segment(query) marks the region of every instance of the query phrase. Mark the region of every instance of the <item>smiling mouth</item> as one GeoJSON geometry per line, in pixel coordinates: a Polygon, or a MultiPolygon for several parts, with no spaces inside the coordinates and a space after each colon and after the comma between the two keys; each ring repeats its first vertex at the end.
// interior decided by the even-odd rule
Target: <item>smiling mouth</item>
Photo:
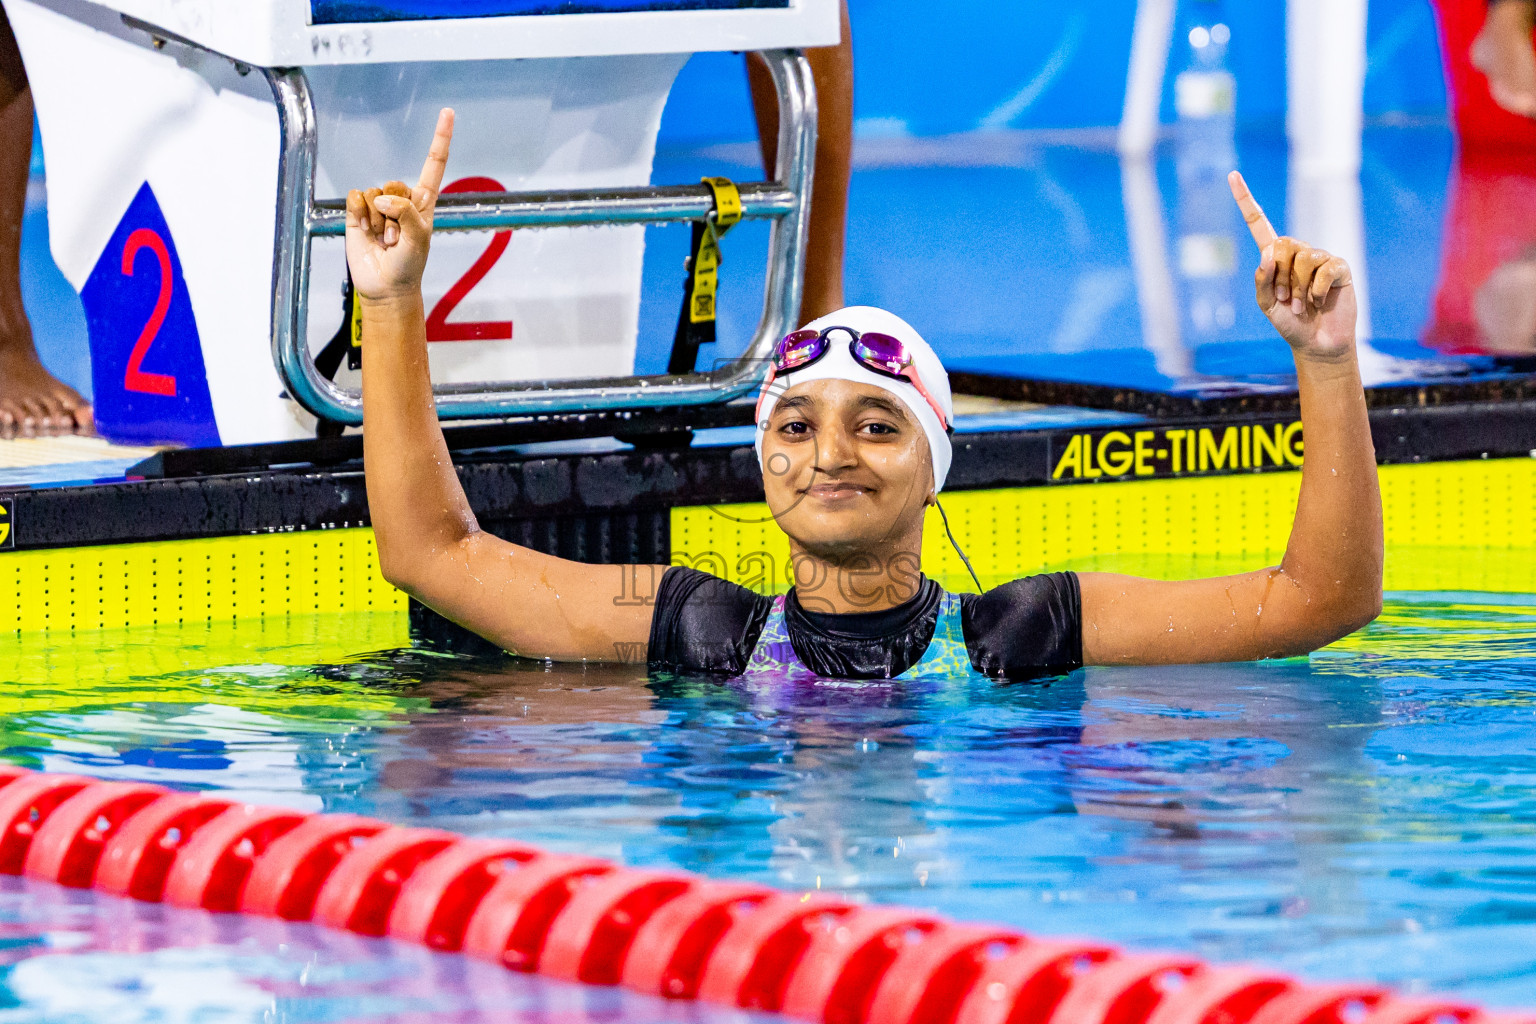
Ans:
{"type": "Polygon", "coordinates": [[[801,492],[807,496],[826,501],[850,500],[855,498],[869,495],[873,493],[872,488],[845,482],[835,482],[830,481],[815,484],[801,492]]]}

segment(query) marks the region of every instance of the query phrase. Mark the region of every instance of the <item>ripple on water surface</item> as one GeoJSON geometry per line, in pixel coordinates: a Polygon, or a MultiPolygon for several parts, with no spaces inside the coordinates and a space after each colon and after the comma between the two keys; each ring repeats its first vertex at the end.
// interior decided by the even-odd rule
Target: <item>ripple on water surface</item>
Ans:
{"type": "MultiPolygon", "coordinates": [[[[1087,670],[1037,686],[970,685],[943,680],[765,689],[714,680],[651,678],[632,668],[563,668],[410,647],[397,616],[316,617],[263,625],[175,627],[123,634],[0,640],[5,759],[31,767],[230,791],[248,799],[381,817],[730,877],[935,908],[951,915],[1278,965],[1317,978],[1364,978],[1509,1004],[1536,1005],[1536,599],[1477,594],[1395,595],[1377,624],[1312,658],[1247,665],[1087,670]]],[[[264,933],[229,931],[208,950],[149,937],[137,953],[53,938],[70,930],[18,915],[9,889],[10,995],[18,1007],[41,1007],[34,977],[69,978],[70,998],[109,1000],[124,984],[158,985],[171,969],[207,988],[230,976],[269,994],[291,964],[264,933]]],[[[324,994],[283,992],[294,1019],[328,1019],[324,994]]],[[[80,920],[117,912],[75,895],[67,912],[80,920]]],[[[389,1019],[359,1004],[347,1019],[389,1019]]]]}

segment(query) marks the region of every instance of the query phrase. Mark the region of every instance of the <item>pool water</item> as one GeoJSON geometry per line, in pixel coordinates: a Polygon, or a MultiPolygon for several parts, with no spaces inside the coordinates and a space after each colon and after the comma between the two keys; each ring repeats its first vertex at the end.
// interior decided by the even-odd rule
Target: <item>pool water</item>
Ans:
{"type": "Polygon", "coordinates": [[[617,1024],[628,1020],[657,1024],[767,1024],[767,1016],[716,1013],[616,989],[585,988],[512,972],[472,958],[432,953],[423,948],[278,921],[209,914],[109,898],[18,879],[0,880],[0,1021],[59,1024],[114,1022],[299,1024],[303,1022],[367,1022],[373,1024],[516,1021],[520,1024],[617,1024]]]}
{"type": "MultiPolygon", "coordinates": [[[[946,680],[775,688],[451,654],[407,643],[400,616],[349,616],[0,640],[4,759],[27,767],[230,791],[246,799],[517,838],[564,850],[936,910],[954,917],[1278,966],[1312,979],[1365,979],[1507,1005],[1536,1005],[1536,598],[1478,594],[1395,594],[1370,628],[1310,658],[1248,665],[1086,670],[1041,686],[974,685],[946,680]]],[[[459,1020],[516,1011],[530,1019],[680,1020],[685,1008],[543,982],[407,947],[309,928],[137,905],[12,879],[0,892],[0,1019],[227,1020],[459,1020]]]]}

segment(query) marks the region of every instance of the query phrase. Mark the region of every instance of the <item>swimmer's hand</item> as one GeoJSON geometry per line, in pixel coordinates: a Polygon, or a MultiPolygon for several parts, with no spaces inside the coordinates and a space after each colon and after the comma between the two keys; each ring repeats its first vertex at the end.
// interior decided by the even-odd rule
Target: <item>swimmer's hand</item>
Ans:
{"type": "Polygon", "coordinates": [[[346,209],[346,252],[353,288],[364,300],[385,301],[418,293],[430,246],[435,207],[446,168],[454,126],[454,110],[445,108],[441,111],[432,143],[417,186],[413,190],[397,180],[378,188],[349,191],[346,209]]]}
{"type": "Polygon", "coordinates": [[[1257,302],[1273,325],[1298,355],[1331,360],[1353,359],[1357,309],[1350,268],[1345,260],[1289,237],[1279,237],[1238,172],[1233,170],[1228,178],[1231,191],[1262,254],[1255,276],[1257,302]]]}

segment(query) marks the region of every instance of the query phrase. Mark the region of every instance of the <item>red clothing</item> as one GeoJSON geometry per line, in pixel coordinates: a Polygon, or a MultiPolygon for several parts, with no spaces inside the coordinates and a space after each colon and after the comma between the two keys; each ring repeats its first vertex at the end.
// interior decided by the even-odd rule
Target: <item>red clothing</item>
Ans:
{"type": "MultiPolygon", "coordinates": [[[[1479,150],[1464,147],[1453,169],[1438,286],[1434,300],[1433,317],[1423,342],[1431,347],[1451,353],[1478,353],[1484,351],[1473,307],[1474,296],[1497,268],[1529,252],[1536,243],[1536,152],[1527,154],[1508,150],[1479,150]]],[[[1470,0],[1480,6],[1482,0],[1470,0]]]]}
{"type": "Polygon", "coordinates": [[[1471,64],[1470,49],[1485,20],[1487,9],[1485,0],[1434,0],[1440,25],[1445,68],[1458,136],[1464,149],[1498,149],[1520,151],[1536,159],[1536,121],[1504,110],[1492,100],[1484,74],[1471,64]]]}

